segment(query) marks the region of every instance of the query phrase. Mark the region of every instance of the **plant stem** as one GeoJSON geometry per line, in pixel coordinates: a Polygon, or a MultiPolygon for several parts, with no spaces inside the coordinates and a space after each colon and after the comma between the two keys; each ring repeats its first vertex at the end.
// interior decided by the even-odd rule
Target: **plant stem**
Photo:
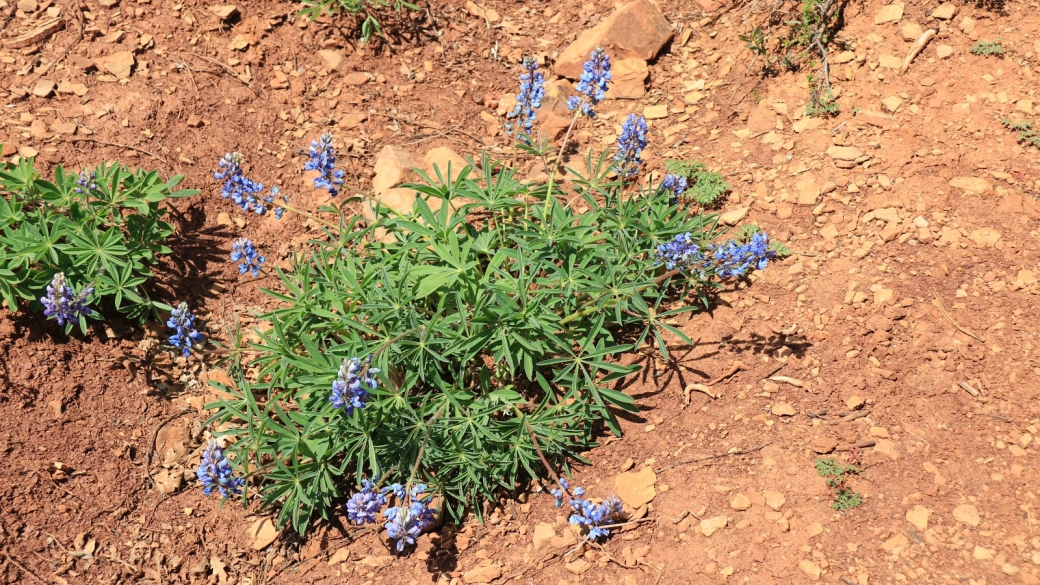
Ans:
{"type": "MultiPolygon", "coordinates": [[[[598,299],[603,297],[597,297],[586,302],[584,306],[574,313],[562,319],[559,323],[561,326],[577,319],[588,315],[603,309],[595,304],[598,299]]],[[[659,285],[668,279],[681,273],[681,269],[674,269],[663,274],[656,278],[652,284],[653,286],[659,285]]],[[[642,291],[651,285],[647,284],[636,288],[636,292],[642,291]]]]}
{"type": "Polygon", "coordinates": [[[549,215],[550,202],[553,196],[553,191],[555,176],[568,142],[569,138],[578,118],[580,117],[587,98],[585,98],[577,107],[568,128],[556,157],[550,170],[549,177],[548,187],[545,204],[543,211],[543,223],[549,215]]]}
{"type": "Polygon", "coordinates": [[[410,491],[414,479],[422,460],[432,429],[432,424],[440,415],[444,408],[443,404],[431,417],[427,422],[427,427],[425,436],[420,448],[413,466],[408,480],[406,484],[406,492],[410,491]]]}
{"type": "Polygon", "coordinates": [[[283,203],[277,206],[284,209],[313,220],[335,231],[337,236],[339,235],[339,226],[326,221],[308,212],[297,209],[285,203],[283,203]]]}
{"type": "MultiPolygon", "coordinates": [[[[569,503],[572,499],[561,479],[547,460],[540,448],[536,435],[525,417],[524,422],[525,426],[528,431],[537,455],[547,470],[553,477],[567,499],[569,503]]],[[[518,414],[522,415],[518,410],[518,414]]]]}

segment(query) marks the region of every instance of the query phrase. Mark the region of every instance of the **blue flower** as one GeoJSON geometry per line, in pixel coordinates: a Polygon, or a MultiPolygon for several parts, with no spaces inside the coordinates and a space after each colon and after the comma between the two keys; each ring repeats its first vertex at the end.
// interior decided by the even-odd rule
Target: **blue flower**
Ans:
{"type": "Polygon", "coordinates": [[[585,62],[582,74],[575,88],[579,95],[569,97],[566,103],[569,110],[581,109],[581,114],[591,117],[595,117],[595,110],[591,107],[599,104],[606,96],[609,86],[609,82],[612,78],[610,57],[603,48],[597,47],[592,52],[589,60],[585,62]]]}
{"type": "Polygon", "coordinates": [[[386,516],[389,521],[384,526],[387,531],[388,538],[396,541],[395,546],[400,553],[408,546],[414,545],[417,539],[422,533],[435,525],[436,521],[436,514],[432,507],[433,499],[430,495],[424,495],[425,486],[420,485],[414,487],[406,503],[402,498],[398,505],[387,509],[386,516]],[[420,486],[424,489],[419,491],[415,490],[420,486]]]}
{"type": "Polygon", "coordinates": [[[203,495],[210,496],[216,488],[224,499],[242,494],[242,487],[245,483],[245,479],[233,477],[231,464],[215,440],[211,440],[207,448],[204,452],[196,474],[203,486],[203,495]]]}
{"type": "Polygon", "coordinates": [[[166,326],[174,331],[169,338],[169,343],[175,347],[180,349],[183,356],[188,357],[193,346],[203,343],[205,339],[204,335],[195,328],[195,317],[188,309],[187,303],[182,302],[173,310],[166,326]]]}
{"type": "Polygon", "coordinates": [[[77,295],[68,283],[63,272],[59,272],[54,275],[50,284],[46,289],[47,294],[39,300],[45,306],[44,315],[48,318],[54,318],[58,324],[63,326],[78,320],[80,316],[90,315],[93,311],[87,306],[88,298],[94,291],[93,286],[87,286],[77,295]]]}
{"type": "Polygon", "coordinates": [[[252,241],[244,237],[234,241],[230,258],[234,262],[239,262],[239,267],[240,275],[250,271],[254,277],[259,275],[260,267],[266,260],[265,256],[259,254],[255,246],[252,241]]]}
{"type": "MultiPolygon", "coordinates": [[[[517,118],[519,126],[526,135],[531,134],[536,116],[535,109],[540,107],[544,92],[544,74],[538,70],[538,65],[533,57],[524,56],[522,65],[526,72],[520,75],[520,87],[516,105],[506,118],[517,118]]],[[[530,139],[525,136],[521,138],[528,144],[530,139]]],[[[507,124],[507,131],[511,131],[511,125],[507,124]]]]}
{"type": "Polygon", "coordinates": [[[647,137],[648,127],[644,118],[635,114],[630,114],[622,126],[622,131],[618,139],[617,145],[618,151],[615,156],[615,167],[623,178],[636,175],[642,162],[641,154],[647,143],[647,137]]]}
{"type": "Polygon", "coordinates": [[[372,481],[365,479],[362,482],[362,489],[354,494],[347,502],[348,519],[357,524],[365,524],[374,523],[376,519],[376,514],[387,502],[385,496],[377,490],[375,485],[372,481]]]}
{"type": "Polygon", "coordinates": [[[327,131],[317,141],[312,141],[309,151],[310,160],[305,163],[304,170],[309,171],[317,171],[322,174],[313,180],[315,187],[329,191],[331,196],[338,196],[339,188],[344,182],[344,170],[334,169],[336,160],[333,145],[333,135],[327,131]]]}
{"type": "MultiPolygon", "coordinates": [[[[610,535],[610,529],[604,527],[617,522],[623,511],[623,504],[616,496],[610,496],[603,500],[600,504],[596,504],[582,497],[586,492],[582,487],[576,487],[572,490],[574,495],[568,500],[573,513],[569,517],[568,522],[588,532],[588,536],[592,541],[610,535]]],[[[564,495],[560,490],[553,489],[549,491],[556,497],[558,507],[560,506],[564,495]]],[[[568,489],[566,482],[561,480],[561,488],[568,489]]]]}
{"type": "Polygon", "coordinates": [[[679,198],[686,189],[688,185],[688,181],[686,177],[673,174],[667,174],[660,187],[661,190],[670,194],[670,203],[674,205],[678,204],[679,198]]]}
{"type": "Polygon", "coordinates": [[[769,248],[769,238],[764,232],[756,232],[747,243],[742,243],[732,240],[703,249],[693,242],[689,233],[677,235],[670,241],[657,247],[655,257],[658,263],[663,263],[668,270],[678,269],[704,278],[709,274],[714,274],[724,278],[736,278],[744,276],[749,270],[764,270],[776,255],[776,251],[769,248]]]}
{"type": "Polygon", "coordinates": [[[380,372],[379,368],[368,367],[371,360],[371,355],[363,366],[360,358],[354,357],[344,361],[339,370],[337,379],[333,381],[330,401],[335,409],[343,408],[348,416],[352,414],[354,410],[364,408],[365,402],[369,395],[369,391],[377,389],[378,382],[374,375],[380,372]]]}
{"type": "Polygon", "coordinates": [[[265,188],[262,183],[256,182],[244,176],[241,166],[242,155],[236,152],[226,154],[218,163],[218,170],[214,175],[215,179],[224,181],[221,194],[223,198],[231,198],[234,203],[246,211],[253,211],[260,216],[266,212],[266,198],[260,198],[258,194],[265,188]]]}
{"type": "Polygon", "coordinates": [[[78,194],[83,194],[87,191],[97,191],[98,186],[95,180],[96,175],[94,171],[88,171],[84,170],[80,172],[76,185],[75,192],[78,194]]]}
{"type": "MultiPolygon", "coordinates": [[[[264,200],[270,204],[273,204],[276,197],[279,197],[280,193],[280,188],[276,186],[272,186],[270,189],[271,194],[264,200]]],[[[281,220],[286,209],[280,205],[274,209],[275,218],[281,220]]],[[[289,195],[281,195],[280,199],[283,204],[287,205],[290,199],[289,195]]]]}

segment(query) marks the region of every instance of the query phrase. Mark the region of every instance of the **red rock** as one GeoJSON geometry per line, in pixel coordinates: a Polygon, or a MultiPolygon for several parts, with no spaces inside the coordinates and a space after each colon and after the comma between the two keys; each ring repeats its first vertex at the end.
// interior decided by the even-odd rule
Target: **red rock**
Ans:
{"type": "Polygon", "coordinates": [[[613,61],[630,58],[636,58],[648,61],[655,57],[672,36],[673,32],[670,24],[649,0],[635,0],[618,9],[597,25],[583,33],[563,51],[556,62],[555,71],[558,75],[571,79],[577,79],[581,75],[583,65],[588,59],[593,49],[597,47],[604,47],[613,61]]]}

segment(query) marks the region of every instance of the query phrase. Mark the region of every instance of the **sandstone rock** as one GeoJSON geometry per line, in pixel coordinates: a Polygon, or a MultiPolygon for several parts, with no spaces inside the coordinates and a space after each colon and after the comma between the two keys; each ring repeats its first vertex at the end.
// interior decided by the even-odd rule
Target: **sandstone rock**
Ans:
{"type": "Polygon", "coordinates": [[[949,3],[944,3],[932,11],[931,17],[943,20],[951,20],[957,12],[957,6],[949,3]]]}
{"type": "Polygon", "coordinates": [[[773,405],[771,409],[772,414],[778,416],[795,416],[797,412],[794,407],[787,403],[780,402],[773,405]]]}
{"type": "Polygon", "coordinates": [[[1000,232],[992,228],[987,227],[972,231],[969,235],[968,238],[974,242],[978,248],[982,248],[995,245],[1001,237],[1000,232]]]}
{"type": "Polygon", "coordinates": [[[897,460],[900,456],[898,446],[893,440],[883,439],[878,441],[874,448],[875,452],[881,453],[886,455],[893,460],[897,460]]]}
{"type": "Polygon", "coordinates": [[[721,214],[719,218],[721,222],[727,225],[735,225],[747,216],[750,207],[741,207],[721,214]]]}
{"type": "MultiPolygon", "coordinates": [[[[466,160],[451,149],[447,147],[439,147],[429,150],[422,161],[421,170],[427,174],[432,180],[437,181],[437,170],[439,169],[441,175],[445,181],[450,182],[454,181],[468,164],[466,160]]],[[[466,175],[467,178],[474,174],[471,168],[466,175]]]]}
{"type": "Polygon", "coordinates": [[[44,79],[40,79],[35,84],[32,91],[34,96],[44,98],[49,97],[53,92],[56,86],[55,81],[44,79]]]}
{"type": "Polygon", "coordinates": [[[902,534],[898,534],[890,538],[882,543],[881,548],[888,553],[893,553],[906,548],[909,544],[907,537],[902,534]]]}
{"type": "Polygon", "coordinates": [[[650,120],[667,118],[668,114],[668,109],[666,104],[659,104],[661,105],[648,106],[644,108],[643,115],[645,119],[650,120]]]}
{"type": "Polygon", "coordinates": [[[652,501],[656,495],[655,485],[656,481],[656,475],[651,467],[646,467],[638,471],[619,474],[615,480],[618,497],[631,508],[636,509],[652,501]]]}
{"type": "Polygon", "coordinates": [[[279,533],[271,519],[266,518],[256,520],[248,529],[246,536],[251,542],[251,547],[258,551],[263,549],[275,541],[279,533]]]}
{"type": "Polygon", "coordinates": [[[705,519],[700,522],[700,528],[705,537],[709,537],[716,532],[727,526],[729,520],[724,515],[711,518],[705,519]]]}
{"type": "Polygon", "coordinates": [[[645,82],[649,74],[648,66],[645,60],[637,58],[628,58],[612,61],[612,79],[606,95],[607,99],[637,99],[646,95],[645,82]]]}
{"type": "Polygon", "coordinates": [[[319,50],[318,53],[325,63],[325,68],[329,71],[338,71],[342,68],[345,58],[345,57],[342,51],[332,50],[319,50]]]}
{"type": "Polygon", "coordinates": [[[851,62],[855,60],[856,54],[852,51],[843,51],[833,58],[833,62],[837,64],[842,64],[851,62]]]}
{"type": "Polygon", "coordinates": [[[973,193],[979,194],[988,191],[991,187],[990,183],[984,179],[976,177],[956,177],[950,180],[949,184],[953,187],[973,193]]]}
{"type": "Polygon", "coordinates": [[[827,149],[826,154],[832,158],[842,161],[854,161],[863,156],[863,151],[856,147],[844,146],[846,147],[836,146],[832,146],[827,149]]]}
{"type": "Polygon", "coordinates": [[[878,438],[883,438],[885,439],[890,438],[890,435],[886,428],[874,426],[870,428],[869,432],[870,436],[878,438]]]}
{"type": "Polygon", "coordinates": [[[921,26],[916,23],[907,23],[900,29],[900,33],[903,39],[908,42],[915,42],[924,32],[921,26]]]}
{"type": "Polygon", "coordinates": [[[330,566],[339,564],[347,561],[350,557],[350,549],[347,547],[343,547],[336,551],[330,558],[328,562],[330,566]]]}
{"type": "Polygon", "coordinates": [[[846,406],[848,410],[858,410],[864,406],[865,402],[863,398],[859,396],[855,395],[846,400],[846,406]]]}
{"type": "Polygon", "coordinates": [[[927,529],[931,511],[924,507],[916,504],[912,509],[908,510],[906,514],[906,520],[915,527],[918,531],[923,532],[927,529]]]}
{"type": "Polygon", "coordinates": [[[937,57],[940,59],[944,59],[950,57],[953,53],[953,47],[948,45],[941,44],[937,46],[936,51],[937,57]]]}
{"type": "Polygon", "coordinates": [[[377,154],[374,166],[375,175],[372,182],[374,192],[378,195],[404,182],[413,182],[419,179],[418,175],[414,172],[414,168],[419,166],[409,151],[393,145],[387,145],[377,154]]]}
{"type": "Polygon", "coordinates": [[[774,491],[764,491],[762,494],[765,500],[766,505],[771,509],[775,511],[779,511],[783,507],[786,502],[786,498],[780,492],[774,491]]]}
{"type": "Polygon", "coordinates": [[[876,15],[874,21],[875,25],[885,24],[891,22],[897,22],[902,18],[905,4],[903,2],[884,6],[876,15]]]}
{"type": "Polygon", "coordinates": [[[892,69],[900,69],[902,65],[903,59],[893,55],[879,55],[879,66],[883,68],[892,69]]]}
{"type": "Polygon", "coordinates": [[[646,61],[654,58],[672,36],[672,27],[650,0],[634,0],[618,9],[594,27],[584,32],[560,54],[555,66],[555,72],[562,77],[577,79],[581,75],[583,65],[588,59],[593,49],[599,47],[605,48],[613,60],[618,59],[637,58],[646,61]]]}
{"type": "Polygon", "coordinates": [[[821,568],[817,563],[807,559],[799,560],[798,567],[803,573],[815,580],[820,580],[821,568]]]}
{"type": "Polygon", "coordinates": [[[490,583],[498,579],[502,576],[502,568],[495,564],[489,564],[489,565],[478,567],[470,570],[462,575],[462,581],[466,584],[485,584],[490,583]]]}
{"type": "Polygon", "coordinates": [[[838,445],[838,440],[828,437],[820,436],[821,437],[816,437],[812,443],[811,448],[816,454],[827,454],[832,452],[838,445]]]}
{"type": "Polygon", "coordinates": [[[533,544],[535,551],[540,550],[552,541],[556,536],[555,530],[551,524],[543,523],[545,522],[536,524],[533,534],[533,544]]]}
{"type": "Polygon", "coordinates": [[[346,85],[357,86],[367,83],[371,78],[368,73],[362,72],[354,72],[345,76],[343,80],[346,85]]]}
{"type": "Polygon", "coordinates": [[[896,112],[903,101],[900,97],[893,95],[894,96],[889,96],[883,99],[882,103],[888,111],[892,113],[896,112]]]}
{"type": "Polygon", "coordinates": [[[971,35],[975,30],[976,21],[969,17],[964,17],[958,27],[966,34],[971,35]]]}
{"type": "Polygon", "coordinates": [[[804,175],[795,186],[798,193],[796,202],[800,205],[811,206],[815,204],[820,194],[820,189],[811,175],[804,175]]]}
{"type": "Polygon", "coordinates": [[[593,566],[589,562],[580,558],[576,560],[565,564],[565,569],[569,572],[576,575],[580,575],[588,571],[593,566]]]}
{"type": "Polygon", "coordinates": [[[94,59],[97,69],[107,71],[121,79],[130,77],[132,68],[135,64],[135,58],[133,53],[129,51],[121,51],[105,56],[94,59]]]}
{"type": "Polygon", "coordinates": [[[981,521],[981,517],[976,506],[969,504],[963,504],[954,508],[952,512],[953,517],[960,522],[967,524],[973,527],[977,527],[981,521]]]}
{"type": "Polygon", "coordinates": [[[560,79],[545,85],[545,92],[540,107],[535,109],[540,132],[551,138],[558,138],[566,129],[569,124],[572,114],[566,107],[566,99],[575,93],[573,85],[567,79],[560,79]]]}
{"type": "Polygon", "coordinates": [[[731,506],[734,510],[743,511],[748,510],[752,505],[750,499],[745,495],[741,493],[737,493],[731,502],[731,506]]]}
{"type": "Polygon", "coordinates": [[[992,551],[982,546],[976,545],[973,551],[973,557],[978,560],[991,560],[995,557],[992,551]]]}
{"type": "Polygon", "coordinates": [[[1032,100],[1027,99],[1023,99],[1016,102],[1015,110],[1027,114],[1034,114],[1034,109],[1032,100]]]}

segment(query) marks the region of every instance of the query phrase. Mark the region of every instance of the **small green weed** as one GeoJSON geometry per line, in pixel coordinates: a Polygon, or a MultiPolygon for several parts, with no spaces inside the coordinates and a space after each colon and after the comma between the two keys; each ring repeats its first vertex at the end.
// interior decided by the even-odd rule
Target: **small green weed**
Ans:
{"type": "Polygon", "coordinates": [[[1018,132],[1016,138],[1020,143],[1024,143],[1035,147],[1040,148],[1040,132],[1034,130],[1032,121],[1026,119],[1014,120],[1005,118],[1000,121],[1009,129],[1014,132],[1018,132]]]}
{"type": "Polygon", "coordinates": [[[360,28],[362,42],[367,42],[373,34],[382,34],[382,28],[374,13],[384,8],[392,7],[399,12],[403,9],[420,10],[418,5],[402,0],[339,0],[300,0],[304,7],[298,14],[313,20],[324,14],[332,15],[341,12],[363,19],[360,28]]]}
{"type": "MultiPolygon", "coordinates": [[[[164,243],[173,232],[173,226],[163,220],[168,210],[160,205],[167,199],[188,197],[197,194],[197,190],[175,190],[184,177],[177,175],[164,182],[156,171],[131,170],[119,163],[104,164],[77,174],[68,172],[60,165],[55,168],[53,182],[44,180],[36,170],[34,158],[22,158],[16,163],[0,164],[0,295],[12,310],[17,310],[18,299],[28,300],[35,310],[56,273],[63,273],[67,283],[78,291],[93,287],[93,299],[108,301],[117,311],[141,322],[173,308],[150,297],[147,284],[158,257],[172,252],[164,243]]],[[[86,319],[80,316],[78,326],[86,333],[86,319]]]]}
{"type": "Polygon", "coordinates": [[[696,202],[703,207],[712,207],[717,203],[720,196],[731,190],[731,186],[724,179],[722,174],[708,170],[704,164],[698,161],[668,160],[665,164],[666,168],[669,173],[685,177],[688,182],[688,187],[681,197],[683,200],[696,202]]]}
{"type": "Polygon", "coordinates": [[[980,41],[971,47],[970,50],[973,54],[987,57],[992,56],[1003,57],[1005,53],[1005,50],[1002,45],[999,38],[993,41],[980,41]]]}
{"type": "Polygon", "coordinates": [[[806,107],[805,114],[811,117],[832,117],[836,115],[840,112],[840,106],[834,97],[833,93],[829,88],[821,95],[815,92],[810,96],[810,100],[806,107]]]}
{"type": "Polygon", "coordinates": [[[850,474],[857,474],[859,469],[852,465],[845,465],[833,458],[821,458],[816,461],[815,468],[820,476],[826,478],[827,484],[834,491],[835,501],[832,505],[833,510],[843,511],[858,507],[862,502],[862,497],[847,485],[847,479],[850,474]]]}

